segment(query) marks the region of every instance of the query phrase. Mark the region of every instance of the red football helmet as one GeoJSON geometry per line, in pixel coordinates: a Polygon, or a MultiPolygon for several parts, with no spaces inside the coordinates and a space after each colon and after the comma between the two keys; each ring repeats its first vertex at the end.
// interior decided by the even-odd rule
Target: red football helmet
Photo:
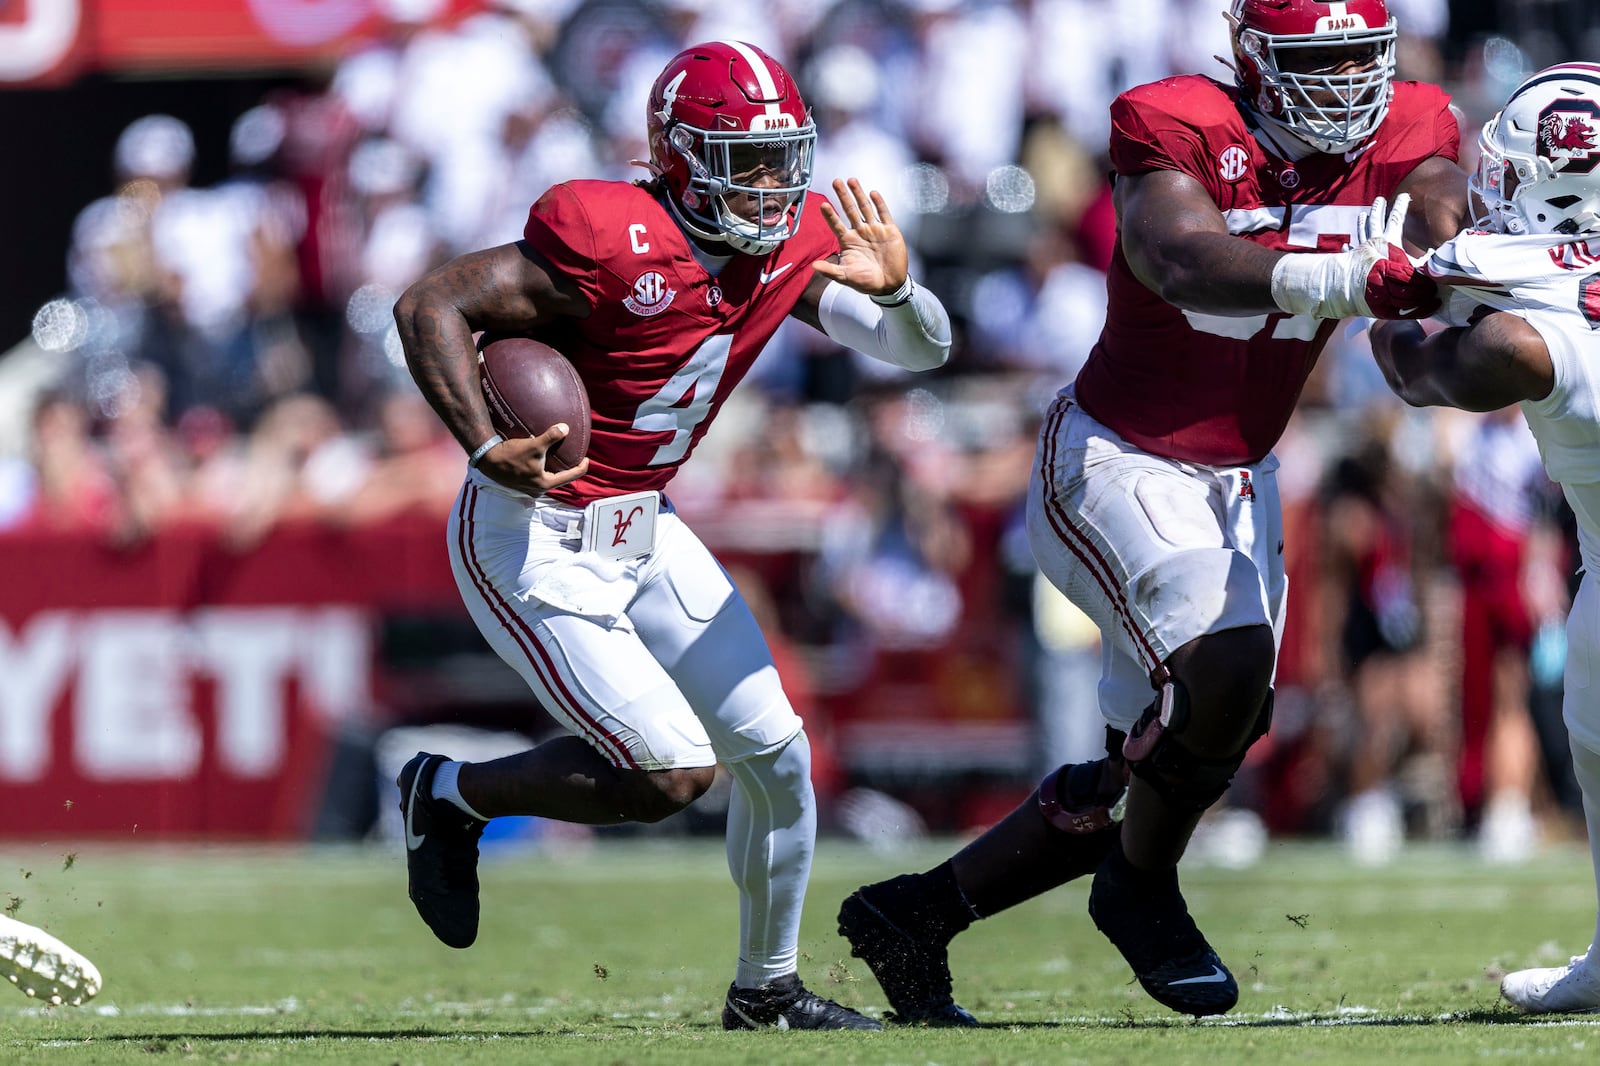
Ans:
{"type": "Polygon", "coordinates": [[[1384,119],[1390,101],[1397,30],[1384,0],[1353,0],[1331,3],[1308,0],[1234,0],[1229,15],[1238,83],[1247,101],[1265,121],[1282,128],[1322,153],[1346,152],[1371,136],[1384,119]],[[1328,65],[1325,55],[1305,57],[1309,49],[1324,53],[1329,49],[1348,50],[1346,60],[1328,65]],[[1343,73],[1352,60],[1357,66],[1352,73],[1343,73]]]}
{"type": "Polygon", "coordinates": [[[692,46],[672,59],[654,83],[648,102],[648,125],[651,163],[666,187],[669,202],[687,228],[701,237],[725,241],[738,251],[764,256],[796,232],[811,176],[816,129],[791,75],[779,64],[756,46],[736,41],[715,41],[692,46]]]}

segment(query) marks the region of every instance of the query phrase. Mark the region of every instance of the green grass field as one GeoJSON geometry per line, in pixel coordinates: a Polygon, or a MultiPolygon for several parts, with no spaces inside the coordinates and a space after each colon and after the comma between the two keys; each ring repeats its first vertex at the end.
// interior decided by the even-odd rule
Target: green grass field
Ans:
{"type": "MultiPolygon", "coordinates": [[[[478,945],[461,953],[435,943],[405,899],[403,858],[391,849],[129,849],[10,844],[0,851],[0,902],[86,951],[105,973],[105,991],[87,1007],[49,1009],[0,987],[0,1063],[302,1062],[403,1063],[1151,1063],[1332,1063],[1572,1060],[1600,1046],[1600,1018],[1526,1019],[1498,1005],[1497,982],[1502,969],[1561,962],[1588,940],[1595,906],[1587,851],[1566,846],[1514,870],[1486,868],[1462,848],[1414,848],[1404,863],[1375,873],[1356,869],[1332,845],[1275,844],[1262,864],[1249,870],[1190,869],[1185,878],[1190,907],[1241,981],[1242,998],[1233,1015],[1198,1023],[1170,1014],[1142,994],[1123,962],[1088,922],[1082,881],[976,927],[953,946],[957,999],[987,1023],[981,1031],[890,1030],[880,1033],[723,1033],[717,1021],[734,954],[736,906],[718,842],[613,841],[559,854],[524,852],[485,860],[484,922],[478,945]]],[[[877,1013],[884,1006],[875,982],[833,930],[837,901],[859,883],[935,862],[950,852],[946,842],[889,859],[838,841],[823,841],[815,867],[802,942],[802,976],[822,994],[877,1013]]]]}

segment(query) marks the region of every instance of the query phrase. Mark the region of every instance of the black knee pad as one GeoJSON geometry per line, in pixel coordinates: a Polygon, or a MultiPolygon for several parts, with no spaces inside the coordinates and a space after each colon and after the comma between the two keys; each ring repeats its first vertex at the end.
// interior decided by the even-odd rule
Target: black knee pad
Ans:
{"type": "Polygon", "coordinates": [[[1122,755],[1126,734],[1107,726],[1107,757],[1082,763],[1066,764],[1050,772],[1040,783],[1037,795],[1041,813],[1050,824],[1063,832],[1076,835],[1089,834],[1104,829],[1121,820],[1122,804],[1128,780],[1128,767],[1122,755]]]}
{"type": "Polygon", "coordinates": [[[1273,699],[1270,688],[1242,746],[1235,754],[1219,759],[1201,758],[1188,749],[1179,738],[1189,723],[1189,699],[1185,688],[1177,678],[1168,678],[1156,699],[1133,726],[1122,752],[1131,772],[1150,784],[1164,799],[1178,808],[1197,812],[1206,810],[1223,795],[1250,748],[1270,727],[1273,699]]]}

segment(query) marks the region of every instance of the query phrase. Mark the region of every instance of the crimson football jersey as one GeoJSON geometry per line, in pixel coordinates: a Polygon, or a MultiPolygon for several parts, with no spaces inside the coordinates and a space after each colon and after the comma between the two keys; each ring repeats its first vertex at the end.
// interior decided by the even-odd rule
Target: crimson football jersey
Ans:
{"type": "MultiPolygon", "coordinates": [[[[1166,457],[1213,466],[1250,465],[1264,458],[1280,437],[1317,358],[1337,322],[1279,313],[1240,317],[1200,314],[1173,307],[1136,278],[1118,246],[1108,273],[1108,311],[1105,326],[1076,382],[1076,398],[1090,414],[1141,449],[1166,457]]],[[[1371,139],[1343,155],[1312,154],[1294,164],[1271,155],[1252,135],[1241,112],[1236,89],[1202,76],[1189,74],[1141,86],[1120,95],[1112,105],[1111,161],[1119,175],[1174,169],[1196,179],[1209,191],[1233,234],[1270,248],[1325,252],[1341,250],[1351,240],[1356,222],[1379,194],[1392,200],[1400,182],[1431,155],[1457,160],[1460,134],[1446,94],[1434,85],[1396,81],[1387,117],[1371,139]]]]}
{"type": "Polygon", "coordinates": [[[799,299],[813,275],[811,263],[839,252],[838,241],[820,212],[818,195],[807,196],[798,232],[765,257],[736,254],[715,278],[698,262],[669,208],[643,186],[615,181],[583,180],[554,185],[533,205],[523,237],[557,269],[577,283],[592,310],[585,319],[566,319],[534,335],[571,359],[588,392],[592,411],[588,474],[547,494],[550,498],[574,506],[621,493],[663,488],[706,432],[723,403],[799,299]]]}

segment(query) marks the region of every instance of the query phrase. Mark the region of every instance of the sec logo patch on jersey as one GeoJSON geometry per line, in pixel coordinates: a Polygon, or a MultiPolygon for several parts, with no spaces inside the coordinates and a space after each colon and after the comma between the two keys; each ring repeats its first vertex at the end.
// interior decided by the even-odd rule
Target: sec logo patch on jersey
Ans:
{"type": "Polygon", "coordinates": [[[1249,171],[1250,156],[1248,150],[1239,144],[1231,144],[1221,152],[1218,158],[1218,172],[1223,179],[1231,183],[1241,180],[1249,171]]]}
{"type": "Polygon", "coordinates": [[[633,283],[630,295],[624,298],[624,304],[631,313],[642,317],[646,317],[658,314],[670,305],[676,294],[668,285],[667,280],[661,272],[652,270],[640,275],[633,283]]]}

